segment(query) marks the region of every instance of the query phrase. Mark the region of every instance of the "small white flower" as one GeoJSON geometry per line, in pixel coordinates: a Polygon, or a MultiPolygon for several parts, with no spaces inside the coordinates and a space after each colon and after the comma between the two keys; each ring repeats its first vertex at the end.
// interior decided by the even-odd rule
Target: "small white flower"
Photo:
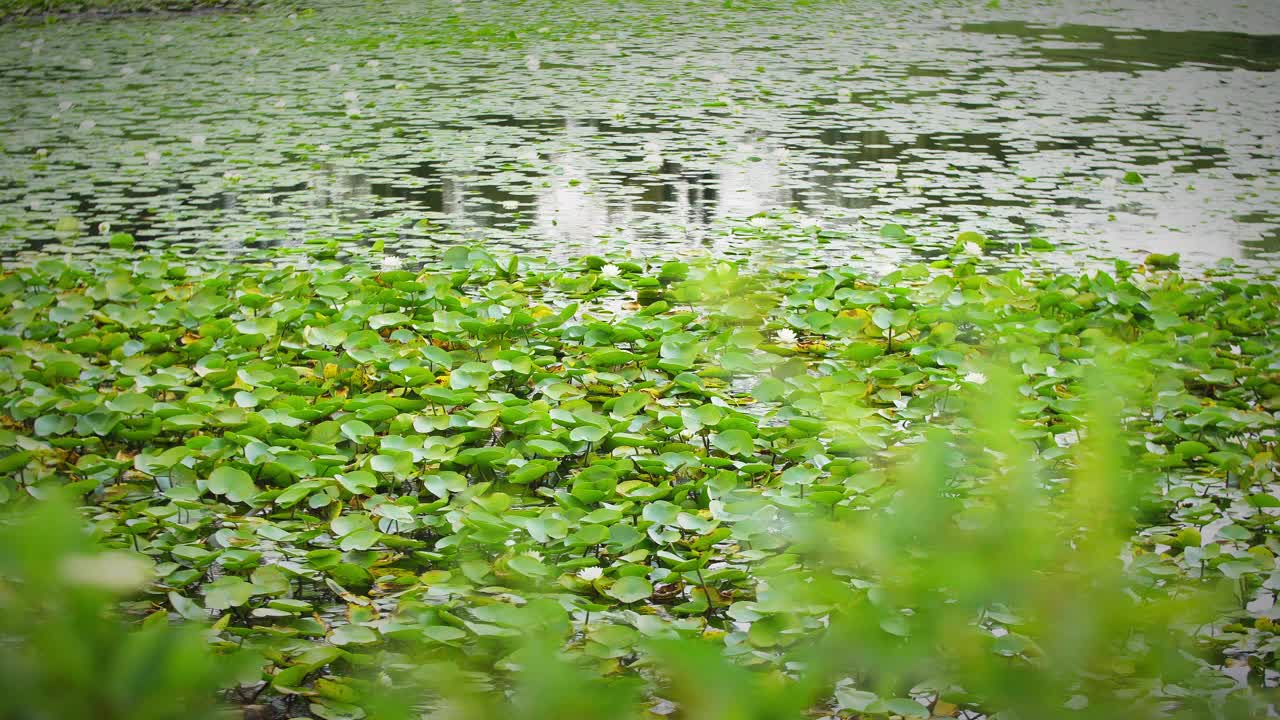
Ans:
{"type": "Polygon", "coordinates": [[[85,119],[87,120],[82,121],[79,126],[82,131],[86,131],[91,130],[96,126],[96,121],[89,119],[85,119]]]}
{"type": "Polygon", "coordinates": [[[366,62],[366,66],[371,68],[375,68],[380,66],[380,60],[376,59],[371,59],[366,62]]]}
{"type": "Polygon", "coordinates": [[[329,72],[333,73],[337,73],[341,71],[342,65],[338,63],[335,63],[328,66],[329,72]]]}
{"type": "Polygon", "coordinates": [[[577,575],[582,579],[590,582],[600,578],[603,574],[603,570],[599,567],[593,566],[583,568],[578,571],[577,575]]]}
{"type": "Polygon", "coordinates": [[[798,338],[797,334],[789,328],[784,328],[777,331],[776,336],[778,343],[785,345],[795,344],[797,342],[798,338]]]}
{"type": "Polygon", "coordinates": [[[190,139],[191,145],[196,148],[204,148],[207,143],[207,138],[202,135],[193,135],[190,139]]]}
{"type": "Polygon", "coordinates": [[[382,259],[381,264],[383,270],[392,270],[400,268],[403,264],[403,260],[396,256],[384,255],[382,259]]]}
{"type": "Polygon", "coordinates": [[[318,150],[325,152],[329,151],[332,148],[327,144],[321,144],[318,146],[318,150]]]}
{"type": "Polygon", "coordinates": [[[354,90],[348,90],[343,93],[343,96],[348,102],[353,103],[357,101],[359,97],[359,93],[354,90]]]}
{"type": "Polygon", "coordinates": [[[613,264],[605,264],[600,270],[600,275],[607,278],[618,277],[621,273],[620,268],[613,264]]]}
{"type": "Polygon", "coordinates": [[[982,372],[971,371],[964,376],[963,381],[979,385],[984,385],[987,381],[987,377],[982,372]]]}
{"type": "Polygon", "coordinates": [[[49,153],[48,149],[44,148],[38,148],[35,152],[35,156],[42,158],[46,157],[49,153]]]}
{"type": "Polygon", "coordinates": [[[161,160],[161,153],[156,150],[149,150],[143,155],[148,164],[155,165],[161,160]]]}
{"type": "Polygon", "coordinates": [[[969,241],[964,243],[963,250],[965,254],[977,256],[983,254],[983,248],[975,242],[969,241]]]}
{"type": "Polygon", "coordinates": [[[100,235],[106,235],[110,233],[112,227],[110,222],[101,222],[98,226],[98,231],[100,235]]]}
{"type": "Polygon", "coordinates": [[[125,65],[120,68],[120,74],[123,76],[127,76],[131,75],[136,71],[131,66],[125,65]]]}
{"type": "Polygon", "coordinates": [[[525,59],[526,67],[531,71],[536,71],[540,69],[541,63],[539,58],[535,55],[528,55],[525,59]]]}
{"type": "Polygon", "coordinates": [[[748,222],[751,226],[758,228],[764,228],[772,226],[772,220],[766,216],[754,216],[749,219],[748,222]]]}

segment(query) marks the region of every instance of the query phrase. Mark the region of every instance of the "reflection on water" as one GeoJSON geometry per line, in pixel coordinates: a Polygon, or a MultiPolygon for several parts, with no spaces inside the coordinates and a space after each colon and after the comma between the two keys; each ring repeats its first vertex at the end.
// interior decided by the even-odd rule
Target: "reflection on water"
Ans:
{"type": "MultiPolygon", "coordinates": [[[[298,242],[315,237],[381,238],[409,253],[471,239],[520,250],[557,253],[714,247],[747,253],[750,238],[723,236],[725,223],[767,213],[788,227],[814,225],[833,231],[819,250],[805,234],[790,251],[859,257],[878,245],[881,225],[899,222],[920,238],[915,251],[923,257],[969,228],[1014,244],[1038,236],[1092,255],[1182,251],[1202,263],[1221,257],[1273,260],[1280,251],[1275,201],[1280,195],[1280,98],[1273,74],[1280,65],[1280,35],[1142,26],[1138,3],[1103,24],[1069,4],[1024,5],[1016,22],[995,9],[940,10],[925,18],[907,8],[870,3],[860,13],[841,3],[724,13],[691,4],[685,24],[675,29],[643,14],[643,4],[589,3],[576,17],[598,19],[593,31],[555,25],[529,7],[478,5],[443,31],[426,7],[405,0],[365,8],[319,3],[315,17],[188,18],[0,29],[0,79],[11,90],[0,106],[6,132],[0,158],[0,246],[13,251],[68,241],[52,231],[57,218],[73,216],[90,228],[104,222],[148,240],[208,249],[298,242]],[[513,40],[456,40],[466,22],[510,26],[513,40]],[[407,31],[391,37],[377,29],[392,19],[407,31]],[[325,63],[298,36],[324,45],[325,63]]],[[[1175,16],[1222,24],[1225,16],[1190,2],[1168,4],[1175,16]]]]}
{"type": "Polygon", "coordinates": [[[1043,26],[1020,22],[967,23],[963,29],[967,32],[1012,36],[1029,41],[1020,54],[1045,61],[1035,67],[1046,69],[1102,71],[1123,71],[1168,70],[1185,64],[1217,68],[1237,68],[1256,71],[1273,71],[1280,68],[1280,35],[1254,35],[1232,32],[1137,30],[1119,29],[1073,24],[1043,26]]]}

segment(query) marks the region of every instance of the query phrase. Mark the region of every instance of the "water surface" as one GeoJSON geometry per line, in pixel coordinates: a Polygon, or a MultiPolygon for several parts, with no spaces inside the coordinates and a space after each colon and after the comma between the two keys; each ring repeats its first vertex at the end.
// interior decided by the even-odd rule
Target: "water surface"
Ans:
{"type": "Polygon", "coordinates": [[[1018,247],[1039,236],[1061,249],[1038,260],[1070,265],[1092,256],[1179,252],[1197,264],[1228,258],[1269,265],[1280,252],[1277,67],[1280,63],[1280,13],[1272,3],[1209,8],[1193,2],[1151,4],[1046,2],[1003,9],[968,3],[813,2],[752,4],[628,2],[428,2],[407,0],[373,4],[318,2],[309,11],[68,21],[0,27],[0,124],[0,250],[7,259],[99,242],[100,224],[155,243],[213,253],[332,237],[426,257],[448,244],[475,240],[528,253],[695,252],[891,262],[934,254],[964,230],[978,231],[1003,244],[1007,262],[1024,262],[1018,247]],[[908,245],[879,236],[886,223],[901,224],[916,240],[908,245]],[[726,231],[754,217],[753,232],[726,231]]]}

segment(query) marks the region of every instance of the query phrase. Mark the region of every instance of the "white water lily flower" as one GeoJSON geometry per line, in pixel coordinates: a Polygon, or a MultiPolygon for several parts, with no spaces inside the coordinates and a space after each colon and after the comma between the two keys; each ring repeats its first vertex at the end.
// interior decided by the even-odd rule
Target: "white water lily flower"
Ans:
{"type": "Polygon", "coordinates": [[[97,228],[100,235],[105,235],[110,233],[112,227],[110,222],[100,222],[97,228]]]}
{"type": "Polygon", "coordinates": [[[795,344],[797,342],[798,338],[797,334],[789,328],[784,328],[776,332],[776,338],[779,343],[785,345],[795,344]]]}
{"type": "Polygon", "coordinates": [[[403,260],[396,256],[390,256],[384,255],[381,264],[383,270],[391,270],[400,268],[403,264],[403,260]]]}
{"type": "Polygon", "coordinates": [[[207,142],[207,138],[202,135],[193,135],[190,139],[191,145],[196,148],[202,148],[206,146],[207,142]]]}
{"type": "Polygon", "coordinates": [[[88,119],[81,122],[79,126],[82,131],[86,131],[91,130],[96,126],[96,121],[88,119]]]}
{"type": "Polygon", "coordinates": [[[984,385],[987,381],[987,377],[982,372],[971,371],[964,376],[963,381],[979,385],[984,385]]]}
{"type": "Polygon", "coordinates": [[[525,61],[526,67],[531,71],[535,71],[540,70],[541,62],[539,57],[531,54],[526,56],[525,61]]]}
{"type": "Polygon", "coordinates": [[[348,90],[343,93],[343,96],[348,102],[353,103],[357,101],[359,97],[359,93],[354,90],[348,90]]]}
{"type": "Polygon", "coordinates": [[[600,273],[603,277],[610,278],[619,276],[621,272],[619,267],[613,264],[606,264],[600,269],[600,273]]]}
{"type": "Polygon", "coordinates": [[[603,575],[603,570],[599,567],[593,566],[580,569],[577,574],[580,578],[589,582],[598,579],[603,575]]]}
{"type": "Polygon", "coordinates": [[[983,254],[983,248],[975,242],[969,241],[964,243],[963,250],[965,254],[973,255],[977,256],[983,254]]]}

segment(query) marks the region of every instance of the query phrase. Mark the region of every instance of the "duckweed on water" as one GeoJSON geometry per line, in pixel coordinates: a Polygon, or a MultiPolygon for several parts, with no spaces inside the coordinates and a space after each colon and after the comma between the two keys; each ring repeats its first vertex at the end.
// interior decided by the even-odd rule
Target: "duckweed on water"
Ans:
{"type": "MultiPolygon", "coordinates": [[[[1247,716],[1269,702],[1276,675],[1276,413],[1280,408],[1280,292],[1274,284],[1225,276],[1192,281],[1170,268],[1126,265],[1082,275],[986,274],[958,241],[951,269],[912,265],[878,278],[849,268],[759,273],[729,262],[588,257],[555,265],[456,247],[423,270],[320,250],[237,264],[120,252],[93,263],[46,258],[0,277],[0,499],[16,519],[63,495],[75,496],[101,556],[145,571],[123,610],[146,628],[207,626],[208,651],[235,659],[238,677],[193,671],[191,685],[218,686],[259,716],[394,717],[447,701],[464,717],[799,717],[814,709],[830,715],[937,717],[1004,710],[1022,717],[1247,716]]],[[[9,706],[95,692],[98,707],[127,707],[148,683],[102,689],[6,644],[0,683],[9,706]]],[[[6,632],[48,647],[47,624],[31,623],[77,574],[38,572],[42,559],[28,552],[0,566],[6,632]]],[[[59,524],[9,522],[21,538],[59,524]]]]}

